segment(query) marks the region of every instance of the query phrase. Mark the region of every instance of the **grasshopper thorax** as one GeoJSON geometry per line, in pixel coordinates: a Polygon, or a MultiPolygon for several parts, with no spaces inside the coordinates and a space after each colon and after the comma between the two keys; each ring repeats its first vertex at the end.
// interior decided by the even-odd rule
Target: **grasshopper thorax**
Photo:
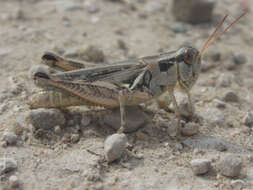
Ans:
{"type": "Polygon", "coordinates": [[[199,51],[195,48],[187,46],[180,48],[176,53],[177,73],[178,80],[180,87],[186,90],[188,90],[192,88],[198,78],[200,72],[201,62],[201,56],[199,55],[199,51]]]}

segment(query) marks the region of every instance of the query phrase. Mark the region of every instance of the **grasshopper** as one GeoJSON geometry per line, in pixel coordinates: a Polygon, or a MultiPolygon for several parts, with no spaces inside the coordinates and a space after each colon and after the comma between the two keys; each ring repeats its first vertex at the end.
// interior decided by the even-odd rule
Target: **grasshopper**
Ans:
{"type": "Polygon", "coordinates": [[[69,60],[50,52],[46,52],[42,57],[42,63],[62,72],[57,72],[53,74],[49,74],[45,72],[38,72],[34,73],[33,78],[36,84],[45,90],[33,96],[29,104],[31,109],[42,108],[59,108],[71,106],[86,105],[95,105],[110,109],[120,107],[121,125],[118,131],[120,133],[124,132],[126,126],[125,111],[125,106],[137,105],[159,97],[164,93],[168,92],[173,104],[177,118],[177,134],[180,134],[181,120],[180,111],[174,93],[176,85],[187,94],[188,98],[189,106],[192,116],[194,115],[193,110],[193,104],[191,98],[190,90],[194,85],[199,77],[201,64],[201,58],[209,45],[227,31],[231,26],[239,21],[245,14],[245,12],[231,23],[229,26],[219,33],[218,32],[228,15],[226,15],[207,40],[200,51],[195,48],[188,46],[181,47],[177,50],[157,55],[103,65],[88,65],[78,61],[69,60]]]}

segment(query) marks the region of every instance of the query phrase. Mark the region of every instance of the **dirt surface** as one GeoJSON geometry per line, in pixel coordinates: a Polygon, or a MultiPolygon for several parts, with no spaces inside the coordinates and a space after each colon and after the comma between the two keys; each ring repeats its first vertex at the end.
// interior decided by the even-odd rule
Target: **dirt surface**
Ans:
{"type": "MultiPolygon", "coordinates": [[[[199,50],[221,18],[227,13],[231,15],[228,19],[229,24],[240,12],[240,6],[237,0],[219,1],[215,8],[212,22],[196,25],[184,24],[186,31],[178,34],[171,29],[176,22],[171,12],[171,3],[165,0],[147,1],[143,0],[131,4],[114,1],[90,1],[86,0],[68,1],[64,4],[71,2],[75,5],[59,6],[57,0],[16,0],[8,1],[0,0],[0,33],[1,37],[0,46],[0,133],[2,137],[5,131],[14,131],[18,139],[14,146],[3,141],[0,150],[0,158],[13,158],[17,163],[17,169],[1,175],[1,182],[0,189],[52,190],[61,189],[93,189],[100,190],[104,189],[163,190],[190,190],[232,189],[231,185],[236,178],[242,180],[243,188],[248,190],[253,189],[253,122],[249,119],[253,106],[252,50],[253,40],[253,15],[250,11],[241,22],[236,25],[219,40],[209,48],[202,63],[203,70],[197,83],[191,91],[195,104],[196,114],[202,119],[199,123],[199,133],[193,136],[175,139],[170,132],[171,119],[167,118],[167,113],[159,109],[152,104],[145,108],[144,112],[155,119],[137,131],[127,134],[128,140],[131,145],[129,149],[136,157],[126,154],[120,160],[107,164],[102,157],[103,153],[104,139],[115,132],[115,130],[94,120],[84,124],[79,120],[83,112],[73,113],[63,113],[66,117],[66,123],[64,127],[44,130],[40,133],[25,120],[30,111],[27,102],[31,95],[39,90],[29,77],[29,71],[32,66],[39,64],[43,52],[50,50],[66,56],[83,59],[75,53],[90,45],[98,47],[105,54],[105,62],[110,62],[156,54],[160,52],[176,50],[183,44],[191,44],[199,50]],[[226,156],[239,157],[242,161],[242,170],[238,176],[231,178],[221,175],[218,165],[220,158],[226,156]],[[210,160],[212,168],[207,174],[199,176],[194,175],[190,164],[192,159],[198,158],[210,160]],[[18,186],[13,185],[14,175],[18,177],[18,186]],[[238,65],[238,54],[247,60],[245,64],[240,58],[238,65]]],[[[253,3],[248,1],[248,9],[253,8],[253,3]]],[[[173,113],[169,113],[169,118],[176,119],[173,113]]],[[[178,93],[179,99],[186,98],[178,93]]]]}

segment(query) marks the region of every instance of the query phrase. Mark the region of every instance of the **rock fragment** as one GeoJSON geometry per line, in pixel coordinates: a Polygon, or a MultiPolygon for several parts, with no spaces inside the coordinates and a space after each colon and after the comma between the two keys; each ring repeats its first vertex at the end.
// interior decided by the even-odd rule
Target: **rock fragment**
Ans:
{"type": "Polygon", "coordinates": [[[104,143],[104,149],[106,160],[109,162],[111,162],[120,158],[125,151],[126,150],[127,138],[125,134],[114,134],[108,137],[107,137],[104,143]]]}
{"type": "Polygon", "coordinates": [[[236,177],[240,174],[242,167],[242,160],[239,158],[233,157],[233,155],[228,155],[224,157],[223,157],[218,164],[217,167],[220,171],[222,175],[229,177],[236,177]]]}
{"type": "Polygon", "coordinates": [[[235,102],[235,103],[239,102],[239,98],[237,94],[235,92],[231,91],[228,92],[224,95],[223,100],[226,102],[235,102]]]}
{"type": "Polygon", "coordinates": [[[237,53],[233,55],[233,59],[234,63],[238,65],[245,64],[247,62],[247,58],[245,54],[241,53],[237,53]]]}
{"type": "Polygon", "coordinates": [[[104,62],[105,58],[105,56],[102,50],[101,50],[97,47],[93,45],[88,45],[90,46],[82,47],[79,51],[79,56],[83,58],[85,61],[94,62],[104,62]]]}
{"type": "Polygon", "coordinates": [[[72,134],[70,138],[71,138],[71,142],[73,143],[77,143],[79,141],[80,137],[80,135],[78,134],[72,134]]]}
{"type": "Polygon", "coordinates": [[[193,171],[195,175],[201,175],[206,173],[210,170],[211,166],[211,164],[210,160],[206,159],[195,159],[191,161],[191,166],[193,171]]]}
{"type": "Polygon", "coordinates": [[[195,123],[191,122],[190,123],[186,123],[183,127],[182,125],[181,131],[182,135],[187,136],[192,136],[198,133],[199,131],[199,125],[195,123]]]}
{"type": "Polygon", "coordinates": [[[186,24],[185,24],[181,22],[177,22],[173,24],[172,24],[171,28],[173,32],[178,33],[186,33],[187,32],[187,28],[186,24]]]}
{"type": "Polygon", "coordinates": [[[19,178],[15,175],[13,175],[9,177],[9,183],[10,187],[14,188],[18,187],[20,183],[19,178]]]}
{"type": "Polygon", "coordinates": [[[253,124],[253,117],[252,113],[248,112],[247,112],[245,116],[243,118],[243,123],[247,126],[251,127],[253,124]]]}
{"type": "Polygon", "coordinates": [[[237,180],[232,180],[231,183],[231,187],[235,190],[240,190],[244,189],[246,185],[244,181],[239,179],[237,180]]]}
{"type": "Polygon", "coordinates": [[[73,11],[82,9],[81,5],[72,0],[57,0],[55,3],[56,11],[59,12],[73,11]]]}
{"type": "Polygon", "coordinates": [[[6,173],[17,169],[17,163],[14,159],[10,158],[1,158],[0,161],[0,175],[2,175],[6,173]]]}
{"type": "Polygon", "coordinates": [[[59,110],[55,109],[49,109],[39,108],[41,109],[31,110],[29,113],[27,117],[27,120],[37,129],[45,129],[45,130],[49,129],[53,129],[54,127],[58,125],[60,126],[66,123],[64,122],[66,121],[64,116],[59,110]]]}
{"type": "Polygon", "coordinates": [[[5,142],[6,140],[7,145],[15,145],[16,144],[18,139],[17,135],[13,132],[6,131],[3,133],[3,137],[2,137],[5,142]]]}
{"type": "Polygon", "coordinates": [[[174,0],[173,2],[172,11],[175,17],[178,21],[187,22],[191,23],[196,24],[209,21],[212,19],[213,11],[213,10],[215,6],[216,0],[190,0],[192,1],[186,0],[174,0]]]}

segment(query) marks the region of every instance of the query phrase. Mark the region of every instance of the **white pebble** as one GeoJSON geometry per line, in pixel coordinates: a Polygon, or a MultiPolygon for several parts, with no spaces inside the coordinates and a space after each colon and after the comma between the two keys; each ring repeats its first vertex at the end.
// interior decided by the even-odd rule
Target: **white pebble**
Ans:
{"type": "Polygon", "coordinates": [[[127,138],[125,134],[114,134],[108,137],[107,137],[104,143],[104,149],[106,160],[109,162],[111,162],[115,160],[120,158],[121,156],[125,151],[126,150],[127,138]]]}

